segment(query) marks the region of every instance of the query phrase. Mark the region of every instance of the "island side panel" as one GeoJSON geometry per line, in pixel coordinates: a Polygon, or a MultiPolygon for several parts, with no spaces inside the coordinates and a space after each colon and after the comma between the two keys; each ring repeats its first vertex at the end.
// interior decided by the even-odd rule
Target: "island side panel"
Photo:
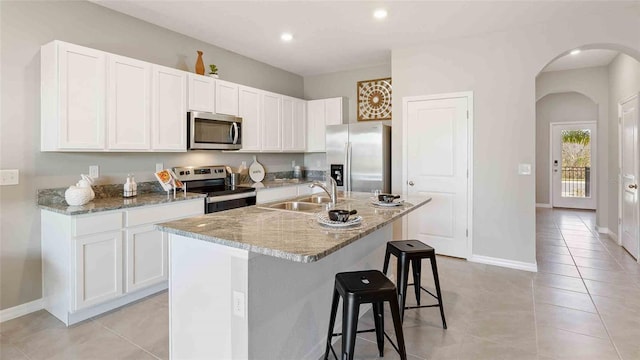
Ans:
{"type": "MultiPolygon", "coordinates": [[[[382,270],[386,242],[391,240],[393,226],[390,224],[320,260],[312,263],[300,263],[263,255],[255,256],[249,260],[249,300],[248,304],[249,326],[249,359],[318,359],[324,352],[330,312],[335,276],[337,272],[375,269],[382,270]]],[[[336,320],[336,331],[341,332],[341,310],[336,320]]],[[[369,307],[362,306],[361,316],[369,307]]]]}
{"type": "Polygon", "coordinates": [[[248,251],[176,235],[170,234],[170,264],[169,287],[170,334],[170,359],[248,359],[248,334],[246,304],[248,265],[250,255],[248,251]],[[233,310],[233,293],[245,294],[245,303],[240,315],[233,310]]]}

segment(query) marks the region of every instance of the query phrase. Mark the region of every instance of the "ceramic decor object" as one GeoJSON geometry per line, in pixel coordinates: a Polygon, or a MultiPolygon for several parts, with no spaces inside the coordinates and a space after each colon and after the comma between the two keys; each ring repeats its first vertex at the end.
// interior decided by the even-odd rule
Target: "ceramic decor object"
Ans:
{"type": "Polygon", "coordinates": [[[195,71],[197,74],[204,75],[205,71],[205,69],[203,59],[202,57],[203,53],[202,51],[197,51],[198,55],[198,57],[195,66],[195,71]]]}
{"type": "Polygon", "coordinates": [[[249,170],[249,175],[251,179],[255,182],[260,182],[264,179],[265,175],[265,170],[263,166],[257,161],[257,157],[253,156],[254,162],[250,165],[249,170]]]}

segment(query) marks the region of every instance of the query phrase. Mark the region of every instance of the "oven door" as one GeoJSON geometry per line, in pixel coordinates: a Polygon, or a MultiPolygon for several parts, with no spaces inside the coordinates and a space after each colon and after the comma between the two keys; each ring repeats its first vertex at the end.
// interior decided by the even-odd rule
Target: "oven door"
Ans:
{"type": "Polygon", "coordinates": [[[211,196],[206,199],[205,209],[205,213],[210,213],[233,209],[247,206],[251,206],[256,204],[256,192],[244,192],[246,193],[233,194],[218,196],[211,196]]]}
{"type": "Polygon", "coordinates": [[[242,119],[237,117],[228,115],[199,112],[188,112],[188,123],[189,149],[242,149],[242,119]]]}

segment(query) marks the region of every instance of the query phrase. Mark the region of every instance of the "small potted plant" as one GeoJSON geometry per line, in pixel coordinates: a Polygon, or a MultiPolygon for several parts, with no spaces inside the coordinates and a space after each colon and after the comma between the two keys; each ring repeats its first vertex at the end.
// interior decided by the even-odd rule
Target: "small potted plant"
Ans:
{"type": "Polygon", "coordinates": [[[214,64],[210,64],[209,67],[210,67],[209,76],[214,78],[218,78],[218,69],[216,65],[214,64]]]}

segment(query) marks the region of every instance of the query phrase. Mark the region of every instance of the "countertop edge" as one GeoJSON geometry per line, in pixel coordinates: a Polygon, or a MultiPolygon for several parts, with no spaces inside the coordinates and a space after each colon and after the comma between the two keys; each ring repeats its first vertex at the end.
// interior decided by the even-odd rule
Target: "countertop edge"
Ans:
{"type": "MultiPolygon", "coordinates": [[[[162,199],[161,198],[150,200],[144,200],[140,202],[133,202],[129,204],[124,204],[126,203],[103,206],[90,209],[83,209],[87,204],[80,206],[73,206],[67,205],[66,209],[45,204],[36,204],[40,209],[70,216],[118,210],[149,206],[165,204],[175,202],[194,200],[202,199],[206,198],[206,194],[192,193],[186,193],[188,194],[182,197],[178,194],[175,199],[170,195],[170,197],[162,199]]],[[[157,196],[164,195],[163,192],[159,194],[152,194],[157,196]]]]}

